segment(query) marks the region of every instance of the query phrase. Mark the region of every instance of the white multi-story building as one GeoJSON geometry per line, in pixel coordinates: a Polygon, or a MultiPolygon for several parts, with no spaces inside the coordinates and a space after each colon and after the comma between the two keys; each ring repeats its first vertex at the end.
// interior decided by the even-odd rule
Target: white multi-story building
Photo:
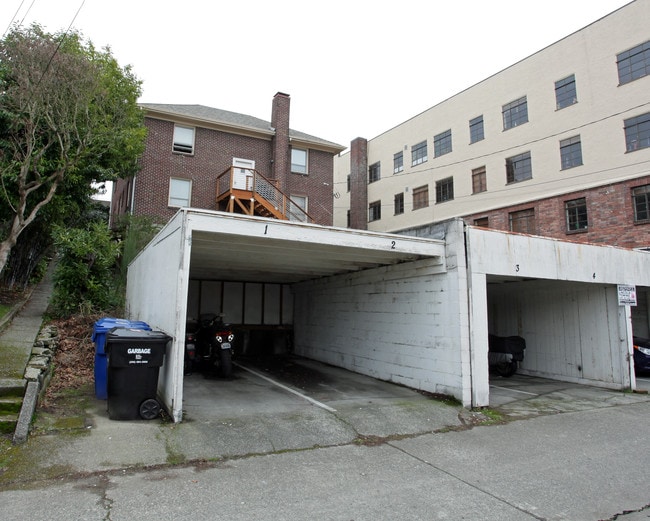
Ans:
{"type": "Polygon", "coordinates": [[[335,158],[335,182],[348,187],[335,202],[335,226],[393,232],[461,216],[469,224],[578,241],[638,248],[650,248],[650,7],[650,0],[636,0],[612,13],[370,140],[354,139],[350,151],[335,158]]]}

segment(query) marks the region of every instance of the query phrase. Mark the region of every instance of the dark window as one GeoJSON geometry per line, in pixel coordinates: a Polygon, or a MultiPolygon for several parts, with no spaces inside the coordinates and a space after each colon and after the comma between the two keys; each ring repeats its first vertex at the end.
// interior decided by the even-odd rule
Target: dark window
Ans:
{"type": "Polygon", "coordinates": [[[506,130],[528,122],[527,99],[525,96],[517,100],[510,102],[502,107],[503,121],[504,130],[506,130]]]}
{"type": "Polygon", "coordinates": [[[413,211],[421,208],[428,207],[429,203],[428,185],[426,185],[413,189],[412,195],[413,199],[413,211]]]}
{"type": "Polygon", "coordinates": [[[369,170],[369,183],[372,183],[377,181],[381,178],[380,163],[381,162],[377,162],[372,165],[370,165],[369,170]]]}
{"type": "Polygon", "coordinates": [[[560,141],[561,165],[562,170],[570,169],[571,168],[582,165],[581,139],[579,135],[566,139],[560,141]]]}
{"type": "Polygon", "coordinates": [[[427,161],[428,157],[427,156],[427,143],[428,142],[424,141],[412,147],[412,166],[420,164],[427,161]]]}
{"type": "Polygon", "coordinates": [[[478,193],[483,192],[487,190],[486,173],[486,168],[483,166],[472,170],[472,193],[478,193]]]}
{"type": "Polygon", "coordinates": [[[403,171],[403,152],[399,152],[394,154],[394,174],[398,173],[402,171],[403,171]]]}
{"type": "Polygon", "coordinates": [[[509,217],[510,231],[531,234],[535,234],[535,215],[533,208],[509,213],[509,217]]]}
{"type": "Polygon", "coordinates": [[[351,187],[351,176],[349,173],[347,176],[347,191],[349,194],[351,187]]]}
{"type": "Polygon", "coordinates": [[[624,120],[624,127],[626,143],[626,150],[629,152],[645,148],[650,147],[650,112],[639,116],[624,120]]]}
{"type": "Polygon", "coordinates": [[[434,137],[434,157],[438,157],[446,154],[452,152],[452,135],[450,129],[435,136],[434,137]]]}
{"type": "Polygon", "coordinates": [[[586,199],[584,198],[568,201],[565,204],[566,223],[568,232],[586,231],[588,227],[587,208],[586,199]]]}
{"type": "Polygon", "coordinates": [[[532,166],[530,152],[526,152],[506,159],[507,183],[517,182],[533,178],[532,177],[532,166]]]}
{"type": "Polygon", "coordinates": [[[350,228],[351,226],[351,211],[349,210],[347,210],[347,228],[350,228]]]}
{"type": "Polygon", "coordinates": [[[381,219],[381,201],[376,201],[369,204],[369,219],[368,217],[369,222],[376,221],[381,219]]]}
{"type": "Polygon", "coordinates": [[[174,126],[173,143],[173,151],[179,153],[190,154],[194,154],[194,139],[195,129],[190,127],[174,126]]]}
{"type": "Polygon", "coordinates": [[[481,115],[469,121],[470,137],[470,144],[480,141],[484,139],[484,125],[483,116],[481,115]]]}
{"type": "Polygon", "coordinates": [[[571,74],[571,76],[555,82],[556,108],[559,110],[571,105],[577,103],[577,98],[575,76],[571,74]]]}
{"type": "Polygon", "coordinates": [[[618,68],[619,84],[625,84],[643,77],[650,74],[650,40],[644,43],[617,55],[617,64],[618,68]]]}
{"type": "Polygon", "coordinates": [[[474,219],[474,225],[477,226],[487,228],[489,227],[489,218],[487,217],[484,217],[480,218],[474,219]]]}
{"type": "Polygon", "coordinates": [[[436,203],[439,203],[455,199],[454,198],[453,176],[436,182],[436,203]]]}
{"type": "Polygon", "coordinates": [[[632,189],[632,195],[634,210],[634,222],[650,222],[650,185],[645,185],[638,187],[632,189]]]}
{"type": "Polygon", "coordinates": [[[394,195],[394,211],[395,215],[403,214],[404,212],[404,195],[403,193],[399,193],[394,195]]]}

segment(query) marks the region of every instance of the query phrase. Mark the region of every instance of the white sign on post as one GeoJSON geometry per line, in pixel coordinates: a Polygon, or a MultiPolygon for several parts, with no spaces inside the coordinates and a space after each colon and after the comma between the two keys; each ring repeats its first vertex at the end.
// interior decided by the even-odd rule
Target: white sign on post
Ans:
{"type": "Polygon", "coordinates": [[[632,285],[617,285],[618,293],[618,301],[619,305],[623,305],[636,306],[637,304],[636,287],[632,285]]]}

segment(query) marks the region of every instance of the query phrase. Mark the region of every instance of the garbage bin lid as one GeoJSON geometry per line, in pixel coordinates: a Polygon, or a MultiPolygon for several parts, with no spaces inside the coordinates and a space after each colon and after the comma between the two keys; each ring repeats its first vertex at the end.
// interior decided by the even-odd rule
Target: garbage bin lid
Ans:
{"type": "Polygon", "coordinates": [[[92,339],[94,342],[98,334],[105,333],[112,329],[117,327],[126,328],[135,328],[147,330],[151,330],[151,327],[146,322],[140,321],[134,321],[122,318],[105,317],[95,322],[93,330],[92,339]]]}
{"type": "Polygon", "coordinates": [[[161,331],[155,331],[136,328],[124,328],[118,327],[110,330],[107,334],[106,338],[107,344],[125,341],[136,341],[140,343],[145,342],[152,342],[166,344],[172,337],[161,331]]]}

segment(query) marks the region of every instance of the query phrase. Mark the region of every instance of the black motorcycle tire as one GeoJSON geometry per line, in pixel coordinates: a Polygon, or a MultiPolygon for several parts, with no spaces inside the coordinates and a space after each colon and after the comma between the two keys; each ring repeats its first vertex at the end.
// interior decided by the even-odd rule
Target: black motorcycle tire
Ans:
{"type": "Polygon", "coordinates": [[[226,378],[231,376],[232,372],[232,354],[230,349],[222,349],[220,352],[220,373],[222,377],[226,378]]]}
{"type": "Polygon", "coordinates": [[[500,362],[495,365],[495,369],[498,374],[503,377],[510,377],[515,374],[518,365],[516,361],[512,361],[508,362],[500,362]]]}

